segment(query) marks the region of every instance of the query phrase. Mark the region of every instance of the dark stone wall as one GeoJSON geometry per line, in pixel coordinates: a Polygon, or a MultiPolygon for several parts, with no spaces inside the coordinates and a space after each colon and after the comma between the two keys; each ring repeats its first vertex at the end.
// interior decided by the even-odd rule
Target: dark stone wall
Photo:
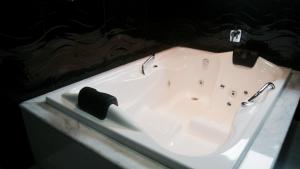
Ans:
{"type": "Polygon", "coordinates": [[[106,65],[119,59],[120,56],[133,55],[141,51],[152,49],[158,46],[166,45],[170,46],[181,45],[217,52],[229,51],[235,48],[244,48],[256,51],[261,56],[275,63],[280,65],[299,69],[299,12],[300,2],[288,0],[282,1],[277,0],[257,1],[244,0],[224,1],[211,0],[199,3],[183,2],[171,2],[133,1],[127,2],[118,0],[104,1],[58,0],[54,1],[42,0],[43,1],[34,0],[27,2],[9,2],[9,4],[0,5],[2,9],[0,15],[2,23],[0,29],[0,60],[5,70],[10,71],[14,77],[6,77],[27,89],[35,89],[40,86],[54,82],[59,78],[71,72],[80,72],[84,69],[90,70],[102,64],[106,65]],[[229,33],[231,29],[242,29],[242,41],[238,44],[229,43],[229,33]]]}
{"type": "Polygon", "coordinates": [[[216,0],[202,1],[197,3],[185,1],[156,2],[147,0],[122,1],[118,0],[32,0],[24,1],[0,1],[0,48],[1,102],[4,109],[8,107],[9,111],[1,111],[1,133],[4,133],[0,148],[5,156],[0,159],[0,168],[16,168],[17,164],[22,166],[17,168],[27,168],[34,163],[28,143],[18,104],[22,101],[47,92],[87,77],[93,75],[175,45],[182,45],[200,49],[218,52],[228,51],[237,48],[244,48],[255,51],[261,56],[277,64],[300,70],[299,54],[300,16],[299,12],[300,2],[295,0],[235,0],[231,1],[223,0],[216,0]],[[234,45],[229,42],[229,33],[231,29],[243,29],[242,42],[234,45]],[[8,123],[11,128],[6,128],[8,123]]]}

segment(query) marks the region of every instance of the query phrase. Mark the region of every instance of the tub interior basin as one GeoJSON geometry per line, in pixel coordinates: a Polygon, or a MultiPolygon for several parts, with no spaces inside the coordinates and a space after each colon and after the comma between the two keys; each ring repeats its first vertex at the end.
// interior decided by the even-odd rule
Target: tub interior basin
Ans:
{"type": "MultiPolygon", "coordinates": [[[[232,64],[232,52],[222,53],[213,53],[184,48],[174,48],[157,54],[152,62],[148,64],[145,75],[141,74],[141,63],[139,62],[132,66],[126,67],[116,71],[89,85],[99,91],[108,93],[117,97],[119,104],[119,108],[126,112],[124,116],[129,119],[136,126],[141,130],[146,133],[161,146],[172,152],[188,156],[196,156],[208,154],[213,152],[223,145],[234,130],[233,126],[233,122],[235,115],[241,107],[241,102],[246,100],[267,82],[273,82],[283,77],[285,70],[260,57],[257,60],[256,64],[251,68],[232,64]]],[[[79,88],[75,88],[70,92],[78,93],[79,88]]]]}

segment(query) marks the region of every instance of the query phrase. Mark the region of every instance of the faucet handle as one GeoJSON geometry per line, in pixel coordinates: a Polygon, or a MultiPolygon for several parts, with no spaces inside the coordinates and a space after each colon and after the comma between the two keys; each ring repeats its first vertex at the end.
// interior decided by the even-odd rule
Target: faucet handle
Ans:
{"type": "Polygon", "coordinates": [[[142,67],[142,74],[145,75],[145,67],[146,65],[149,61],[154,59],[155,58],[155,54],[153,54],[148,58],[147,59],[144,63],[143,62],[141,69],[142,67]]]}
{"type": "Polygon", "coordinates": [[[275,89],[275,85],[271,82],[268,82],[263,86],[252,96],[247,100],[249,101],[243,102],[241,104],[243,107],[248,106],[253,104],[255,99],[268,88],[271,87],[270,89],[275,89]]]}

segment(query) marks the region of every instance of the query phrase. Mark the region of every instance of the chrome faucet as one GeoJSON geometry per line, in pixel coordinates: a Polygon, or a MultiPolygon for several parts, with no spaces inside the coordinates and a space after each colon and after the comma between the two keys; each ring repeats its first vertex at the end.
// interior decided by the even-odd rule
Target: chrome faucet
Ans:
{"type": "Polygon", "coordinates": [[[242,102],[241,104],[243,107],[248,106],[253,104],[255,99],[263,92],[268,88],[271,87],[270,89],[275,89],[275,85],[271,82],[267,82],[264,86],[251,97],[245,102],[242,102]]]}
{"type": "Polygon", "coordinates": [[[142,74],[145,75],[145,67],[146,65],[149,61],[154,59],[155,58],[155,54],[152,54],[142,65],[142,74]]]}

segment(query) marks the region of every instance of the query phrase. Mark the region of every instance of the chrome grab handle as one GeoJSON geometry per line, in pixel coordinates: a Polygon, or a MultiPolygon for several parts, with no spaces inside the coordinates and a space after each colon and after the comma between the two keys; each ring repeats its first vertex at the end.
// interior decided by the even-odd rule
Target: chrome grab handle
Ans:
{"type": "Polygon", "coordinates": [[[241,106],[247,106],[252,104],[256,98],[270,86],[271,86],[271,89],[275,89],[275,85],[271,82],[267,82],[264,86],[251,97],[248,99],[248,101],[240,103],[243,105],[241,106]]]}
{"type": "Polygon", "coordinates": [[[142,74],[145,75],[145,67],[147,63],[151,60],[155,58],[155,55],[154,54],[150,56],[142,65],[142,74]]]}

